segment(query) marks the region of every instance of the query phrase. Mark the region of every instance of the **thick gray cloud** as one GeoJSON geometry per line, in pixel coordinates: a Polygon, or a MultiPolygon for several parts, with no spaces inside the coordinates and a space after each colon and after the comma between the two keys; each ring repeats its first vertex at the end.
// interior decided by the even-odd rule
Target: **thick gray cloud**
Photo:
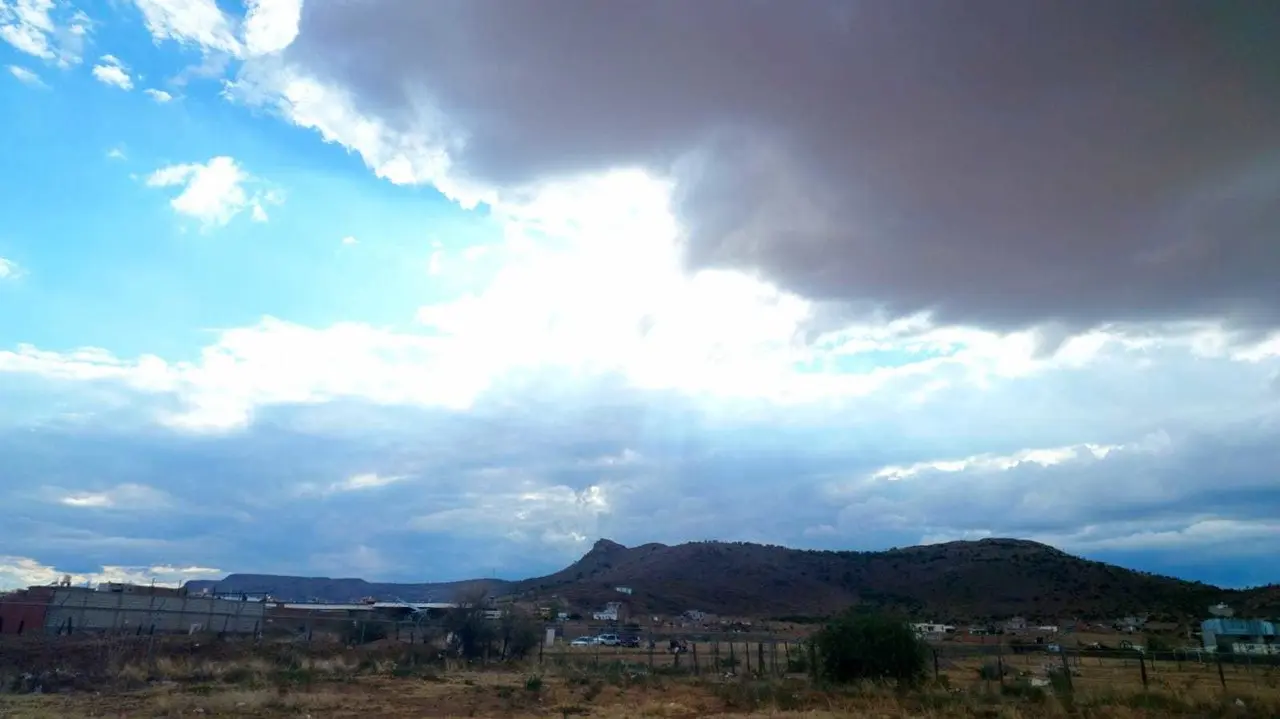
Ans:
{"type": "Polygon", "coordinates": [[[675,173],[691,265],[754,268],[809,297],[883,304],[898,312],[933,309],[946,319],[1007,326],[1054,322],[1070,327],[1113,320],[1214,315],[1255,326],[1273,326],[1280,317],[1280,245],[1274,238],[1280,223],[1280,4],[1239,1],[897,2],[722,0],[601,3],[590,0],[370,0],[306,4],[301,32],[286,58],[349,90],[359,109],[404,132],[427,132],[450,145],[457,172],[509,186],[552,175],[632,163],[675,173]]]}

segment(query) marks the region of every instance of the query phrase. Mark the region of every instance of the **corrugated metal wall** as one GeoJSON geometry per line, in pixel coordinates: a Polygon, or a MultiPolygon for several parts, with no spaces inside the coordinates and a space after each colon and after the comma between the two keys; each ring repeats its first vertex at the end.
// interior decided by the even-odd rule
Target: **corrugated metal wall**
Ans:
{"type": "Polygon", "coordinates": [[[73,632],[107,630],[149,633],[153,626],[155,632],[188,632],[196,624],[204,631],[251,633],[261,629],[264,609],[262,602],[245,602],[199,597],[183,597],[91,591],[83,589],[57,589],[46,611],[45,630],[51,632],[65,631],[69,626],[73,632]]]}

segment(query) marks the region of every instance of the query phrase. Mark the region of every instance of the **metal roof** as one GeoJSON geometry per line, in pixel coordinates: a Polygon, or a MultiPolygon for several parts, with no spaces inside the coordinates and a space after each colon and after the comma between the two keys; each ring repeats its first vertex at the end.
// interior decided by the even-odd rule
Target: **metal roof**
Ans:
{"type": "Polygon", "coordinates": [[[1202,632],[1218,635],[1243,636],[1278,636],[1276,625],[1272,622],[1263,620],[1218,617],[1202,621],[1202,632]]]}

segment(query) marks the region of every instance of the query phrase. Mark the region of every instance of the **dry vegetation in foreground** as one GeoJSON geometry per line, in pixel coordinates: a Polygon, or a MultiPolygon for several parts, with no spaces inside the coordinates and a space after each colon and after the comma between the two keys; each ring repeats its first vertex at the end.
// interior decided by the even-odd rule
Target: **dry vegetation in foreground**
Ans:
{"type": "MultiPolygon", "coordinates": [[[[668,667],[623,662],[507,665],[484,669],[407,660],[403,652],[350,650],[326,656],[263,654],[216,658],[158,656],[153,663],[123,663],[95,686],[50,686],[41,694],[0,694],[0,718],[23,719],[90,717],[436,717],[707,717],[900,717],[1017,719],[1021,717],[1280,717],[1280,675],[1259,675],[1250,683],[1230,683],[1224,693],[1210,668],[1165,673],[1144,693],[1136,672],[1122,667],[1085,667],[1073,693],[1062,687],[1034,687],[1015,677],[986,682],[968,661],[944,667],[940,679],[910,690],[868,685],[852,688],[819,688],[802,675],[765,679],[716,675],[695,677],[668,667]],[[1106,676],[1106,681],[1081,680],[1091,675],[1106,676]]],[[[12,689],[14,677],[0,677],[12,689]]]]}

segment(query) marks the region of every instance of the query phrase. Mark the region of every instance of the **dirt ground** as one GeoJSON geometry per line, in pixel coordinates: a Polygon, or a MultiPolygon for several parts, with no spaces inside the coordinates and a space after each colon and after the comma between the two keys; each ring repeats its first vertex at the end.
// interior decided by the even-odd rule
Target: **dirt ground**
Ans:
{"type": "MultiPolygon", "coordinates": [[[[90,717],[390,717],[704,717],[902,717],[1014,719],[1021,717],[1280,717],[1280,670],[1257,667],[1226,667],[1221,680],[1215,664],[1148,662],[1145,690],[1138,661],[1071,655],[1072,691],[1044,684],[1046,665],[1061,663],[1061,657],[1043,654],[1001,657],[1005,679],[982,679],[980,669],[994,657],[941,657],[928,685],[905,692],[886,687],[850,689],[818,688],[802,673],[785,674],[785,656],[774,662],[766,650],[766,676],[748,676],[744,664],[713,669],[715,648],[700,648],[696,676],[691,653],[676,667],[672,655],[638,650],[568,649],[516,664],[465,665],[407,653],[405,645],[385,643],[358,648],[178,642],[155,645],[105,642],[72,646],[43,643],[24,648],[1,645],[0,692],[0,719],[38,719],[90,717]],[[56,667],[34,675],[21,667],[56,667]]],[[[759,669],[758,647],[752,647],[752,667],[759,669]]],[[[742,663],[744,650],[737,646],[733,656],[742,663]]],[[[730,653],[720,645],[721,660],[730,653]]]]}

